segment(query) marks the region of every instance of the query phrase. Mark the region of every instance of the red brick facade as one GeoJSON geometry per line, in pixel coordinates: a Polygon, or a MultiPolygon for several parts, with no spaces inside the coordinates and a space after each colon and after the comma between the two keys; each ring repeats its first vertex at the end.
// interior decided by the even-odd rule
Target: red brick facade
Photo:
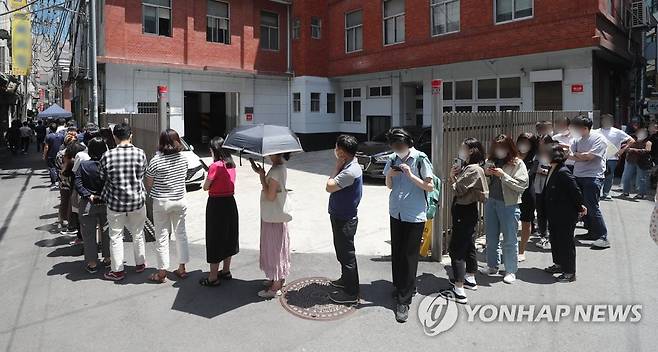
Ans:
{"type": "Polygon", "coordinates": [[[105,42],[102,61],[109,62],[152,63],[194,68],[215,69],[270,73],[284,73],[286,69],[286,35],[287,29],[286,6],[266,0],[224,0],[230,4],[230,45],[206,41],[206,28],[207,0],[172,0],[172,37],[149,34],[142,31],[142,2],[138,0],[106,0],[103,15],[103,25],[105,42]],[[279,51],[263,50],[259,48],[260,23],[260,10],[277,13],[279,17],[279,51]]]}

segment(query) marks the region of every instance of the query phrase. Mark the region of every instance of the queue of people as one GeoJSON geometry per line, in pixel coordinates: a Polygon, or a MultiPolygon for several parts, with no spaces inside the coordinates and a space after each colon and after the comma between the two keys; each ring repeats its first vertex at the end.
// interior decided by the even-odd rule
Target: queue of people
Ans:
{"type": "MultiPolygon", "coordinates": [[[[616,163],[609,153],[618,158],[627,152],[623,193],[629,193],[633,179],[639,195],[646,196],[643,172],[646,155],[650,155],[653,146],[644,127],[639,127],[634,138],[611,129],[607,122],[602,125],[603,132],[592,132],[592,120],[585,115],[571,119],[561,118],[554,123],[537,123],[536,133],[524,133],[515,138],[502,133],[492,140],[487,154],[482,142],[472,138],[463,140],[447,181],[454,194],[450,208],[453,226],[449,244],[452,272],[451,287],[441,292],[448,298],[464,304],[468,302],[466,290],[478,290],[476,275],[497,275],[504,271],[503,283],[515,283],[519,262],[525,261],[527,244],[533,232],[539,237],[536,245],[551,251],[553,265],[543,269],[561,282],[576,281],[576,256],[574,232],[579,220],[589,232],[580,239],[592,241],[592,248],[608,249],[607,230],[598,201],[609,194],[606,178],[616,163]],[[481,203],[484,209],[486,267],[478,269],[475,240],[481,203]]],[[[159,283],[166,282],[170,270],[169,237],[175,237],[177,268],[171,273],[182,279],[187,278],[190,258],[186,227],[185,182],[187,163],[181,152],[183,144],[177,132],[169,128],[160,134],[157,154],[148,162],[143,150],[133,145],[130,125],[116,124],[112,132],[117,146],[110,150],[95,126],[89,126],[83,136],[71,127],[49,126],[50,133],[45,136],[44,158],[48,163],[52,185],[61,191],[60,223],[69,234],[77,233],[84,244],[85,270],[96,274],[99,265],[109,269],[103,277],[115,281],[125,279],[123,235],[126,228],[132,236],[136,273],[146,270],[144,234],[147,193],[153,200],[153,219],[155,230],[156,271],[147,279],[159,283]],[[104,259],[99,263],[98,245],[104,259]]],[[[423,230],[428,217],[428,194],[435,191],[433,168],[428,156],[415,148],[412,136],[401,127],[388,131],[387,139],[392,151],[384,168],[385,184],[390,191],[388,208],[391,243],[391,266],[396,320],[403,323],[408,319],[409,307],[416,292],[416,277],[423,230]]],[[[329,199],[328,210],[341,276],[329,283],[336,289],[328,298],[338,304],[358,304],[360,294],[355,242],[363,184],[362,170],[355,158],[358,142],[354,136],[342,135],[336,139],[334,151],[336,165],[326,184],[329,199]]],[[[198,282],[205,287],[215,287],[232,278],[231,261],[239,252],[239,211],[235,199],[237,174],[236,165],[222,138],[214,137],[208,146],[213,159],[202,189],[208,192],[206,209],[206,258],[210,272],[198,282]]],[[[260,248],[259,265],[265,276],[262,289],[255,294],[263,298],[279,297],[291,270],[289,222],[293,219],[287,188],[287,163],[290,153],[270,155],[271,168],[250,160],[252,169],[260,179],[260,248]]]]}

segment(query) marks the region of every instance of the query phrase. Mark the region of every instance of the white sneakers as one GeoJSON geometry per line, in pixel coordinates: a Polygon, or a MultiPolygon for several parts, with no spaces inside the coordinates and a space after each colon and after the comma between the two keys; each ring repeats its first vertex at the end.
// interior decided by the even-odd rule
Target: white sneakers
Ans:
{"type": "Polygon", "coordinates": [[[523,254],[518,254],[518,262],[523,262],[526,260],[526,256],[525,253],[523,254]]]}
{"type": "Polygon", "coordinates": [[[497,275],[499,271],[499,269],[497,268],[493,268],[486,266],[478,270],[483,274],[488,276],[497,275]]]}
{"type": "Polygon", "coordinates": [[[516,279],[516,278],[515,274],[511,273],[509,273],[504,276],[503,281],[508,284],[512,284],[516,279]]]}

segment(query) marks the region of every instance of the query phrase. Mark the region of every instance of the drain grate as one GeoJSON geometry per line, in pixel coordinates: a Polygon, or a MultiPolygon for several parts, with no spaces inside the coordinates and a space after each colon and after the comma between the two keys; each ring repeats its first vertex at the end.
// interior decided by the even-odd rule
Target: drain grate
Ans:
{"type": "Polygon", "coordinates": [[[282,306],[291,313],[301,318],[312,320],[326,321],[339,319],[356,311],[356,305],[351,305],[336,304],[329,299],[329,293],[338,290],[330,285],[330,279],[322,277],[313,277],[300,279],[286,284],[280,299],[282,306]]]}

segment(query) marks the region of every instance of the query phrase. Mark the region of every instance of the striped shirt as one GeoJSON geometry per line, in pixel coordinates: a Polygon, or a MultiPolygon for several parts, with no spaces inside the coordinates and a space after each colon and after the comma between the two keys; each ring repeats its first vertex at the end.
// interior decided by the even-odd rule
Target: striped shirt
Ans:
{"type": "Polygon", "coordinates": [[[153,185],[149,194],[152,198],[164,200],[179,200],[183,198],[186,192],[185,185],[188,167],[187,161],[184,155],[177,153],[166,155],[158,153],[151,159],[146,174],[147,176],[153,178],[153,185]]]}

